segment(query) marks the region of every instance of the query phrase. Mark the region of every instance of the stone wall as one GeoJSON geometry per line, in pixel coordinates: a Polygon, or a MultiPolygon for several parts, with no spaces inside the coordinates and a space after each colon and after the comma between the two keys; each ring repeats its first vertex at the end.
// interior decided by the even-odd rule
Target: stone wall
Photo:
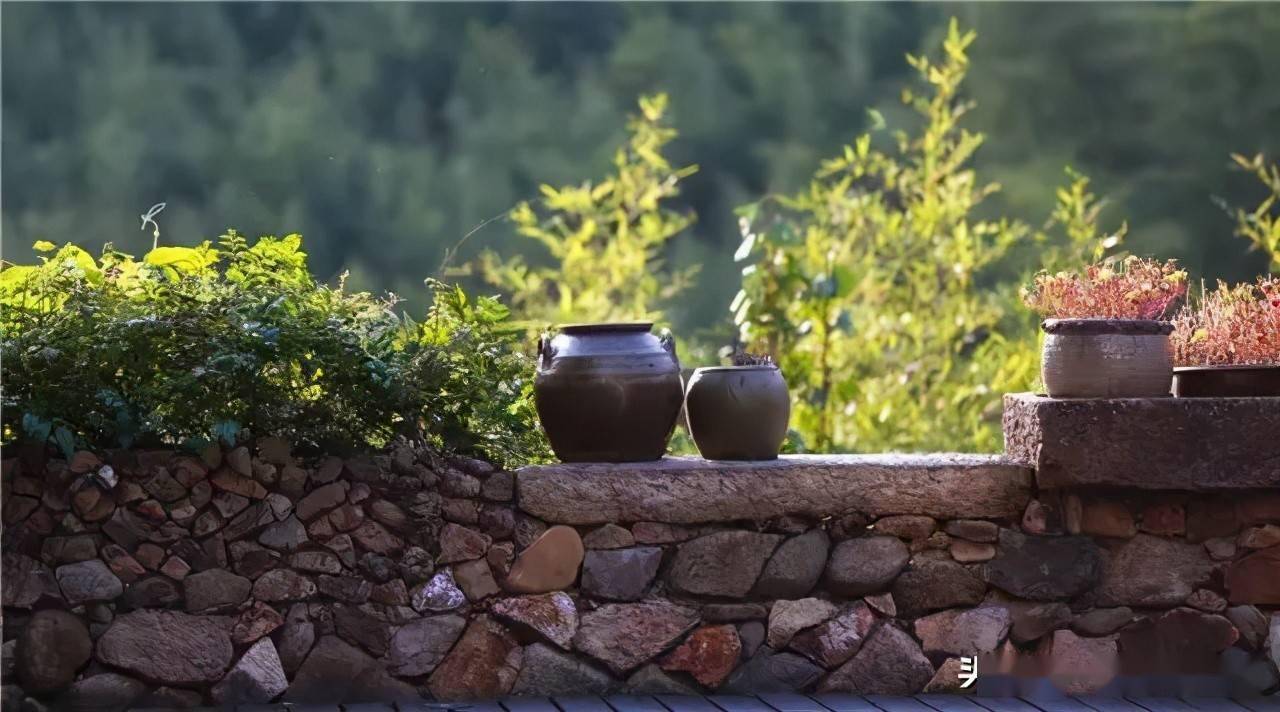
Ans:
{"type": "Polygon", "coordinates": [[[1274,692],[1280,684],[1280,491],[1204,493],[1126,489],[1038,489],[1033,471],[1003,458],[968,456],[787,457],[771,463],[712,463],[689,458],[635,465],[555,465],[505,473],[479,461],[447,458],[403,444],[371,457],[296,459],[284,443],[269,438],[255,446],[193,457],[166,452],[79,453],[72,461],[8,458],[3,463],[3,709],[173,707],[278,700],[304,702],[489,699],[514,694],[761,692],[787,690],[901,694],[958,688],[959,655],[982,655],[981,674],[1036,669],[1077,691],[1105,689],[1133,676],[1225,672],[1238,691],[1274,692]]]}

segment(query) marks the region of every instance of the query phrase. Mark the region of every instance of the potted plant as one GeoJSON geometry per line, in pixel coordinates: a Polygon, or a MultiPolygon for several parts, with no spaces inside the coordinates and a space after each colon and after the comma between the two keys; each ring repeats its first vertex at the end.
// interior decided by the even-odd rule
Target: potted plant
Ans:
{"type": "Polygon", "coordinates": [[[1172,261],[1161,262],[1131,256],[1119,261],[1110,260],[1089,266],[1081,273],[1040,273],[1031,287],[1022,291],[1025,304],[1045,317],[1041,327],[1046,334],[1042,355],[1042,379],[1050,397],[1141,397],[1170,395],[1174,359],[1169,336],[1174,326],[1166,317],[1186,293],[1186,273],[1172,261]]]}
{"type": "Polygon", "coordinates": [[[1172,339],[1176,367],[1174,371],[1174,395],[1182,397],[1206,397],[1280,396],[1280,278],[1264,278],[1255,284],[1245,283],[1233,286],[1220,282],[1214,291],[1202,294],[1197,304],[1184,307],[1175,318],[1172,339]]]}
{"type": "Polygon", "coordinates": [[[774,460],[788,431],[790,404],[787,386],[776,364],[767,356],[735,354],[732,366],[699,368],[689,380],[686,392],[685,406],[691,437],[703,457],[712,460],[774,460]]]}

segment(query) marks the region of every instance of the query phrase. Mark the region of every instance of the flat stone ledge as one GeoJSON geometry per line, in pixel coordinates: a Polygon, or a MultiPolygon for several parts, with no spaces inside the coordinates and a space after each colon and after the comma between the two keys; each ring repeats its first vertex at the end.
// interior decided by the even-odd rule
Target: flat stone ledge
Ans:
{"type": "Polygon", "coordinates": [[[685,524],[767,519],[784,515],[822,517],[855,511],[875,516],[895,514],[922,514],[942,518],[1019,518],[1031,496],[1032,472],[1000,456],[943,454],[913,455],[885,454],[879,455],[782,456],[776,460],[745,462],[709,461],[698,458],[667,458],[656,462],[564,464],[525,467],[516,472],[518,501],[521,510],[550,522],[577,525],[646,521],[685,524]]]}
{"type": "Polygon", "coordinates": [[[1128,487],[1152,490],[1211,491],[1280,487],[1280,398],[1196,398],[1054,399],[1029,393],[1005,395],[1003,423],[1006,453],[1013,461],[1035,469],[1039,488],[1085,486],[1128,487]]]}

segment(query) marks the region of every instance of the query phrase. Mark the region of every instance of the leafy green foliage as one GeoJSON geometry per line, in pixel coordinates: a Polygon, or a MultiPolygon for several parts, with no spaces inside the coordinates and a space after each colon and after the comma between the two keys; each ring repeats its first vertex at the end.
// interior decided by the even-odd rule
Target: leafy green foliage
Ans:
{"type": "Polygon", "coordinates": [[[492,299],[468,305],[460,292],[436,286],[440,298],[423,325],[394,313],[395,301],[329,287],[311,278],[299,235],[261,238],[251,245],[232,229],[214,246],[207,242],[195,247],[157,247],[139,260],[108,247],[97,260],[75,245],[36,244],[47,255],[36,265],[7,266],[0,274],[0,328],[4,365],[4,427],[6,440],[26,434],[42,441],[52,435],[60,446],[82,443],[101,447],[205,442],[271,434],[285,436],[301,447],[336,449],[381,444],[397,433],[428,438],[445,447],[488,452],[489,443],[472,432],[512,434],[509,448],[531,447],[523,456],[541,456],[523,407],[518,375],[527,369],[497,326],[506,314],[492,299]],[[490,378],[507,377],[514,389],[493,388],[490,378]],[[483,403],[456,403],[455,397],[474,397],[483,391],[483,403]]]}
{"type": "Polygon", "coordinates": [[[1268,193],[1253,210],[1236,209],[1233,214],[1236,224],[1236,234],[1250,241],[1255,249],[1261,250],[1269,257],[1269,268],[1273,271],[1280,271],[1280,164],[1268,164],[1261,153],[1249,158],[1236,153],[1231,155],[1236,165],[1253,175],[1266,189],[1268,193]]]}
{"type": "MultiPolygon", "coordinates": [[[[1029,388],[1038,367],[1034,322],[1018,309],[1016,282],[1000,276],[1020,272],[1014,262],[1017,247],[1047,242],[1048,237],[1015,220],[975,218],[977,207],[1000,187],[980,182],[968,163],[985,138],[960,126],[973,104],[961,98],[960,87],[968,66],[967,50],[976,36],[952,23],[940,59],[908,57],[929,91],[904,90],[903,99],[924,121],[918,134],[896,131],[885,149],[866,133],[821,167],[805,193],[768,199],[741,209],[743,241],[735,258],[745,263],[742,289],[731,306],[741,342],[749,349],[766,351],[778,361],[792,390],[797,446],[818,451],[932,449],[999,450],[999,393],[1029,388]]],[[[1095,226],[1099,205],[1083,178],[1074,174],[1071,186],[1059,192],[1054,218],[1068,233],[1067,245],[1046,251],[1049,261],[1071,259],[1086,251],[1100,253],[1119,242],[1119,235],[1100,237],[1095,226]]]]}
{"type": "Polygon", "coordinates": [[[522,318],[535,322],[539,328],[562,323],[646,320],[663,321],[662,305],[689,285],[697,269],[664,271],[662,253],[668,242],[691,225],[694,217],[664,207],[663,202],[678,195],[678,182],[697,171],[696,166],[674,168],[662,154],[663,147],[677,136],[675,131],[663,124],[668,98],[660,94],[639,99],[641,114],[628,120],[628,142],[614,154],[614,173],[598,182],[557,188],[543,184],[539,210],[524,201],[509,213],[520,234],[542,243],[556,263],[550,267],[531,266],[520,256],[503,263],[492,251],[483,255],[482,270],[489,282],[510,293],[513,305],[522,318]]]}

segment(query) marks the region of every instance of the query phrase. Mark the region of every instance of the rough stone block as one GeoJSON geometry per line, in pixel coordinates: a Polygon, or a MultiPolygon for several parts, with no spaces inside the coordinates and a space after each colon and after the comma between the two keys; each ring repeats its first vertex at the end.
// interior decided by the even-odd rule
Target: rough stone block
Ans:
{"type": "Polygon", "coordinates": [[[1199,491],[1280,487],[1280,469],[1273,464],[1280,458],[1280,440],[1273,436],[1280,424],[1280,398],[1204,398],[1054,399],[1027,393],[1005,395],[1003,424],[1007,457],[1020,464],[1036,469],[1036,483],[1043,488],[1097,485],[1150,489],[1199,491]]]}
{"type": "Polygon", "coordinates": [[[944,519],[965,517],[1000,518],[1020,517],[1031,496],[1031,471],[1001,457],[973,455],[884,455],[784,456],[772,461],[727,463],[690,458],[666,458],[656,462],[608,464],[565,464],[525,467],[516,473],[519,508],[549,522],[584,525],[624,522],[655,522],[680,524],[769,519],[789,514],[820,518],[853,510],[876,516],[899,514],[921,514],[944,519]]]}

